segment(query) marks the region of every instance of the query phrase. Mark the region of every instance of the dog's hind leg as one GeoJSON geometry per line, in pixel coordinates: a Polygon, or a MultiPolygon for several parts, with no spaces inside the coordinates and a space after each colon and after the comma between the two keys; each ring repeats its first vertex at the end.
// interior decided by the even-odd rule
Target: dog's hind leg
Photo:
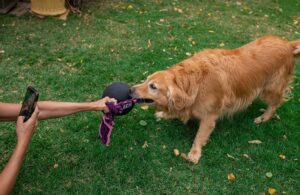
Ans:
{"type": "Polygon", "coordinates": [[[289,78],[291,77],[286,74],[279,74],[266,85],[262,92],[261,91],[260,97],[268,106],[264,113],[260,116],[256,118],[255,117],[254,123],[258,124],[270,120],[273,116],[276,110],[281,104],[284,100],[285,92],[289,84],[289,78]]]}

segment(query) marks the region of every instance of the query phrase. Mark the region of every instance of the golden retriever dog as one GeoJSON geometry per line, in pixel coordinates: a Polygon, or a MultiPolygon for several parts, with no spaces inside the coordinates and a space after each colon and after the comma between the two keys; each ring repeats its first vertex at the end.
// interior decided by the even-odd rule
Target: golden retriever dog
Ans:
{"type": "Polygon", "coordinates": [[[247,107],[258,97],[268,105],[264,113],[253,121],[257,124],[267,121],[272,118],[275,111],[280,105],[284,99],[285,93],[291,80],[295,63],[294,57],[300,56],[300,40],[294,41],[289,41],[273,36],[265,36],[236,49],[206,49],[196,54],[190,58],[176,64],[165,70],[156,72],[148,77],[146,81],[141,84],[133,86],[130,91],[132,97],[153,101],[152,105],[155,107],[157,117],[168,119],[171,118],[178,118],[185,123],[191,118],[199,119],[200,125],[190,151],[187,155],[182,154],[182,157],[196,164],[199,160],[202,152],[202,148],[207,142],[216,124],[216,120],[220,117],[228,114],[232,114],[247,107]]]}

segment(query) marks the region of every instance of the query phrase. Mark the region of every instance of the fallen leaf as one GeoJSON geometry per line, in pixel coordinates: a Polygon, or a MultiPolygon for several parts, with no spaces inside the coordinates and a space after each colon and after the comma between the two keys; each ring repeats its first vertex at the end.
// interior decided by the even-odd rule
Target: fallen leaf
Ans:
{"type": "Polygon", "coordinates": [[[143,105],[142,104],[141,109],[146,110],[150,107],[147,105],[143,105]]]}
{"type": "Polygon", "coordinates": [[[272,118],[279,120],[280,120],[280,119],[279,115],[275,113],[272,118]]]}
{"type": "Polygon", "coordinates": [[[179,150],[178,149],[174,149],[173,151],[175,156],[179,156],[180,154],[179,150]]]}
{"type": "Polygon", "coordinates": [[[229,173],[227,176],[228,180],[233,181],[237,180],[236,179],[235,175],[233,173],[229,173]]]}
{"type": "Polygon", "coordinates": [[[224,47],[225,45],[223,42],[219,44],[220,47],[224,47]]]}
{"type": "Polygon", "coordinates": [[[186,55],[190,57],[193,55],[189,52],[186,52],[186,55]]]}
{"type": "Polygon", "coordinates": [[[138,123],[142,126],[146,126],[147,124],[147,122],[143,120],[142,120],[138,123]]]}
{"type": "Polygon", "coordinates": [[[58,164],[56,162],[53,167],[56,169],[57,167],[58,169],[58,164]]]}
{"type": "Polygon", "coordinates": [[[278,157],[284,160],[286,159],[286,156],[282,154],[279,154],[278,157]]]}
{"type": "Polygon", "coordinates": [[[273,176],[271,172],[267,172],[266,175],[266,177],[271,178],[273,176]]]}
{"type": "Polygon", "coordinates": [[[276,189],[270,187],[269,189],[268,187],[268,192],[270,195],[274,195],[276,191],[276,189]]]}
{"type": "Polygon", "coordinates": [[[267,110],[263,108],[262,108],[258,110],[261,112],[265,112],[267,110]]]}
{"type": "Polygon", "coordinates": [[[237,160],[235,157],[227,153],[227,157],[233,159],[233,160],[237,160]]]}
{"type": "Polygon", "coordinates": [[[152,45],[151,40],[149,38],[147,47],[150,48],[152,45]]]}
{"type": "Polygon", "coordinates": [[[148,147],[148,145],[147,141],[145,141],[142,147],[143,149],[144,147],[144,149],[148,147]]]}
{"type": "Polygon", "coordinates": [[[263,143],[259,140],[252,140],[247,142],[250,144],[259,144],[263,143]]]}
{"type": "Polygon", "coordinates": [[[244,154],[241,155],[244,157],[250,159],[250,156],[249,155],[244,153],[244,154]]]}
{"type": "Polygon", "coordinates": [[[175,11],[179,13],[183,13],[183,10],[180,8],[175,7],[174,10],[175,11]]]}
{"type": "Polygon", "coordinates": [[[295,25],[297,25],[299,22],[300,21],[294,20],[293,23],[295,25]]]}

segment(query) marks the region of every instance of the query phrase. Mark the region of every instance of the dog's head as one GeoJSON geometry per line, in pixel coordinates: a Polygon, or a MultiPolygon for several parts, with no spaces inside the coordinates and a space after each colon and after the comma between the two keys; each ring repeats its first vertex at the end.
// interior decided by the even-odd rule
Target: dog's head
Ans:
{"type": "Polygon", "coordinates": [[[135,98],[140,98],[153,101],[153,105],[155,106],[157,110],[175,111],[179,111],[187,107],[192,105],[195,99],[198,90],[195,84],[195,80],[193,75],[188,75],[181,71],[173,71],[169,70],[160,71],[153,74],[148,77],[145,82],[134,86],[131,89],[131,96],[135,98]]]}

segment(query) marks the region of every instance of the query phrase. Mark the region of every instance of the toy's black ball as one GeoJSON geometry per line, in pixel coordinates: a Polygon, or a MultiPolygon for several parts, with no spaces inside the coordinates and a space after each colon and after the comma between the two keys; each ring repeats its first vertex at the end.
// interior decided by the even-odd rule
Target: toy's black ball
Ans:
{"type": "MultiPolygon", "coordinates": [[[[128,84],[120,82],[117,82],[112,84],[108,86],[107,86],[103,93],[102,98],[106,97],[107,96],[111,98],[115,98],[118,102],[124,101],[131,98],[129,94],[130,87],[128,84]]],[[[125,109],[121,115],[122,115],[126,114],[132,110],[133,106],[132,104],[132,106],[125,109]]]]}

